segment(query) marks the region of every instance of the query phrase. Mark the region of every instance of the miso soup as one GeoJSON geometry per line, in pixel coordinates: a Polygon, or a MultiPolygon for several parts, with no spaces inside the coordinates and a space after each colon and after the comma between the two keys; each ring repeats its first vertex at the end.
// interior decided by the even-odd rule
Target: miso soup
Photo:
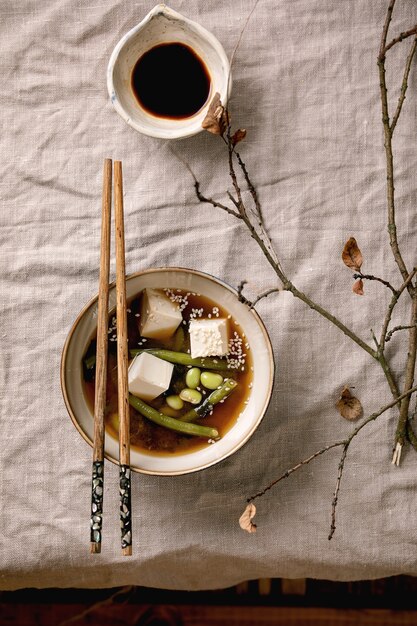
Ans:
{"type": "MultiPolygon", "coordinates": [[[[130,406],[130,436],[131,446],[145,453],[170,455],[191,452],[216,443],[232,427],[245,408],[251,393],[253,374],[250,346],[240,326],[222,306],[200,294],[178,289],[159,290],[161,297],[169,299],[181,313],[182,319],[175,331],[163,338],[141,336],[141,331],[144,327],[143,318],[147,313],[144,309],[144,291],[128,300],[127,312],[130,365],[137,354],[148,353],[159,358],[158,354],[180,354],[180,359],[191,360],[190,322],[195,330],[199,325],[198,320],[227,320],[228,333],[227,354],[194,358],[192,365],[174,363],[168,388],[151,400],[141,400],[158,412],[181,421],[194,409],[198,411],[201,407],[204,411],[193,419],[193,423],[214,428],[218,431],[218,438],[187,435],[156,424],[130,406]],[[238,384],[219,402],[211,406],[208,400],[215,389],[226,388],[228,380],[238,384]],[[201,371],[197,383],[189,386],[192,376],[198,375],[197,369],[201,371]],[[195,394],[191,394],[194,404],[188,401],[190,386],[195,394]],[[158,353],[161,349],[170,353],[158,353]],[[192,368],[194,373],[186,377],[192,368]]],[[[108,335],[109,339],[106,408],[105,414],[106,435],[118,439],[117,355],[117,340],[116,317],[115,313],[109,315],[108,335]]],[[[84,388],[88,402],[94,411],[95,361],[96,337],[92,337],[83,360],[84,388]]]]}

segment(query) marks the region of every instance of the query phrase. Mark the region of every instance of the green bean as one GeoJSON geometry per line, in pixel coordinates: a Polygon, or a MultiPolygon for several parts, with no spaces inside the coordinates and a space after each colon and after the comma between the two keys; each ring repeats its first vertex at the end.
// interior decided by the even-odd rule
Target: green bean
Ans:
{"type": "Polygon", "coordinates": [[[199,386],[200,380],[200,376],[201,372],[199,368],[195,367],[193,367],[187,371],[185,380],[187,387],[191,389],[195,389],[199,386]]]}
{"type": "Polygon", "coordinates": [[[219,436],[217,429],[184,422],[168,416],[158,411],[135,396],[129,393],[129,404],[142,415],[153,422],[168,429],[185,434],[209,438],[217,439],[219,436]]]}
{"type": "Polygon", "coordinates": [[[232,379],[227,379],[220,388],[215,390],[204,400],[202,404],[189,411],[180,417],[179,419],[184,422],[191,422],[197,419],[204,417],[212,410],[215,405],[225,399],[235,390],[238,385],[238,383],[232,379]]]}
{"type": "Polygon", "coordinates": [[[187,353],[178,352],[162,349],[151,348],[146,350],[136,349],[129,350],[132,357],[143,352],[147,352],[162,359],[175,364],[179,364],[189,366],[194,366],[205,369],[223,371],[227,371],[229,368],[227,361],[219,358],[213,358],[205,357],[193,358],[187,353]]]}

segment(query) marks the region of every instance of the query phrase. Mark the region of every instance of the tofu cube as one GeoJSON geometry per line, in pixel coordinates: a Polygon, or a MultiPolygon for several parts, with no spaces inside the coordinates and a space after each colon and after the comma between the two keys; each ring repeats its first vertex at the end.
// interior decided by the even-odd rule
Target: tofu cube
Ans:
{"type": "Polygon", "coordinates": [[[157,289],[147,288],[143,292],[140,320],[140,333],[143,337],[159,339],[166,339],[173,335],[179,325],[182,321],[182,315],[177,304],[171,301],[169,297],[163,292],[157,289]]]}
{"type": "Polygon", "coordinates": [[[191,348],[191,358],[211,356],[223,356],[229,353],[229,337],[228,320],[224,318],[217,318],[215,319],[198,319],[190,321],[189,329],[191,348]]]}
{"type": "Polygon", "coordinates": [[[174,366],[170,363],[148,353],[144,352],[135,357],[131,363],[128,370],[128,384],[129,392],[138,397],[146,401],[152,400],[164,392],[169,388],[174,366]]]}

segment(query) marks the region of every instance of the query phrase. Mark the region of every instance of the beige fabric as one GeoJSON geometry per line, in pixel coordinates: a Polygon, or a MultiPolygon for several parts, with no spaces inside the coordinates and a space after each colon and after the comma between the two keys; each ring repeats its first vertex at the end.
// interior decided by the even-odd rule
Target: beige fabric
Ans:
{"type": "MultiPolygon", "coordinates": [[[[336,535],[328,543],[330,505],[340,454],[332,451],[276,487],[258,503],[258,533],[248,536],[236,524],[247,498],[300,459],[352,429],[333,409],[341,387],[353,384],[367,414],[391,398],[378,366],[338,331],[289,294],[272,296],[258,306],[273,340],[277,363],[276,385],[270,409],[252,440],[232,458],[204,472],[177,478],[133,477],[134,557],[120,557],[115,466],[108,464],[105,491],[105,540],[101,556],[88,555],[91,450],[75,430],[64,408],[59,381],[60,352],[70,327],[82,306],[96,293],[99,246],[101,176],[103,157],[120,158],[124,164],[128,272],[165,264],[187,266],[215,274],[233,285],[246,277],[250,295],[276,284],[272,271],[242,226],[230,216],[197,204],[190,175],[172,151],[173,144],[140,136],[120,119],[106,97],[105,69],[114,44],[152,8],[152,1],[21,0],[1,3],[2,130],[0,140],[2,163],[0,233],[1,255],[1,445],[0,588],[57,586],[102,587],[132,584],[181,589],[218,588],[256,577],[314,577],[343,580],[372,578],[402,573],[417,575],[417,455],[408,452],[400,469],[390,466],[395,410],[370,425],[352,445],[341,490],[336,535]]],[[[249,131],[241,150],[259,190],[268,225],[285,267],[299,287],[325,305],[370,341],[370,328],[378,329],[390,294],[378,284],[367,284],[365,298],[351,294],[351,274],[339,261],[343,242],[355,234],[365,256],[364,268],[400,283],[390,255],[385,222],[385,172],[376,58],[386,1],[261,0],[244,36],[235,61],[232,110],[234,122],[249,131]]],[[[416,71],[413,67],[403,115],[395,135],[399,236],[409,267],[415,262],[416,208],[416,71]]],[[[212,30],[230,55],[252,3],[244,1],[173,0],[172,6],[212,30]]],[[[218,138],[203,134],[175,143],[174,149],[195,169],[206,193],[224,200],[228,182],[224,147],[218,138]]],[[[417,21],[417,5],[410,0],[398,0],[392,28],[393,36],[417,21]]],[[[388,78],[398,88],[409,39],[390,56],[388,78]]],[[[388,346],[392,357],[400,344],[399,337],[388,346]]]]}

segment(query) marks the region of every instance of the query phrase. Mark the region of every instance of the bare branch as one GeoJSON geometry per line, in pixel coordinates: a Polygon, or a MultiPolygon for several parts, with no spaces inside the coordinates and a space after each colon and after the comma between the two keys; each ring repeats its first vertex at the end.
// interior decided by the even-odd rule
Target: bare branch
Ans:
{"type": "Polygon", "coordinates": [[[389,6],[388,6],[384,25],[382,33],[380,48],[379,57],[384,57],[388,32],[390,24],[392,18],[392,14],[395,4],[396,0],[390,0],[389,6]]]}
{"type": "Polygon", "coordinates": [[[253,200],[256,210],[256,214],[260,222],[259,226],[265,227],[261,204],[259,200],[258,193],[249,176],[246,166],[238,152],[235,149],[234,151],[240,167],[242,171],[249,190],[252,196],[253,200]]]}
{"type": "Polygon", "coordinates": [[[374,332],[373,329],[370,329],[371,335],[377,350],[378,353],[380,347],[374,332]]]}
{"type": "Polygon", "coordinates": [[[221,203],[216,201],[212,198],[205,197],[200,191],[200,183],[196,180],[194,184],[197,197],[199,201],[204,203],[208,203],[217,208],[221,208],[221,209],[237,218],[242,218],[239,214],[229,207],[221,203]]]}
{"type": "Polygon", "coordinates": [[[396,289],[387,281],[376,276],[367,274],[363,274],[360,272],[353,274],[353,277],[355,280],[361,278],[359,279],[363,279],[373,281],[377,281],[384,285],[391,290],[394,294],[397,293],[396,289]]]}
{"type": "Polygon", "coordinates": [[[331,516],[331,520],[330,531],[328,536],[328,540],[331,540],[333,536],[336,529],[336,508],[338,503],[338,499],[345,461],[350,442],[350,441],[344,445],[341,458],[339,463],[337,479],[332,501],[331,516]]]}
{"type": "Polygon", "coordinates": [[[390,331],[387,333],[386,338],[386,343],[389,342],[393,334],[398,331],[403,330],[409,329],[414,327],[415,325],[416,324],[412,325],[400,325],[395,327],[390,331]]]}
{"type": "MultiPolygon", "coordinates": [[[[417,354],[417,291],[414,296],[412,305],[411,322],[409,332],[409,336],[407,356],[404,385],[404,393],[412,387],[414,381],[415,369],[417,354]]],[[[395,437],[395,442],[401,446],[405,444],[407,436],[407,426],[410,397],[406,396],[401,404],[401,409],[395,437]]]]}
{"type": "Polygon", "coordinates": [[[305,465],[309,463],[319,456],[331,449],[344,445],[344,441],[338,441],[324,447],[305,459],[301,461],[294,466],[287,470],[281,475],[276,479],[270,483],[267,487],[255,494],[246,499],[247,503],[248,503],[262,496],[279,482],[284,479],[289,477],[293,473],[305,465]]]}
{"type": "Polygon", "coordinates": [[[239,204],[235,197],[233,195],[229,190],[227,190],[227,194],[230,200],[231,200],[238,210],[239,210],[239,204]]]}
{"type": "Polygon", "coordinates": [[[403,292],[409,285],[417,272],[417,267],[414,267],[395,295],[394,294],[389,305],[383,324],[379,342],[381,354],[382,352],[383,354],[385,346],[386,338],[393,311],[400,297],[403,292]]]}
{"type": "Polygon", "coordinates": [[[391,135],[392,135],[394,131],[399,117],[401,112],[404,101],[406,96],[406,92],[408,87],[408,79],[414,55],[416,51],[417,47],[417,36],[412,45],[407,59],[402,82],[400,94],[396,110],[390,127],[391,135]]]}
{"type": "Polygon", "coordinates": [[[243,303],[249,306],[252,310],[258,302],[263,299],[267,297],[273,293],[277,293],[281,290],[278,288],[271,288],[259,294],[252,302],[243,295],[243,290],[246,284],[247,284],[247,280],[242,280],[239,284],[237,289],[238,295],[239,300],[243,303]]]}
{"type": "MultiPolygon", "coordinates": [[[[255,2],[247,17],[243,26],[236,44],[232,52],[231,58],[230,61],[230,68],[232,68],[235,56],[240,44],[244,33],[252,15],[254,12],[259,2],[259,0],[255,0],[255,2]]],[[[228,83],[228,88],[229,86],[230,76],[229,74],[228,83]]]]}
{"type": "Polygon", "coordinates": [[[263,292],[256,297],[252,303],[250,308],[254,308],[258,302],[264,298],[265,298],[274,293],[277,293],[281,290],[278,288],[272,288],[263,292]]]}
{"type": "Polygon", "coordinates": [[[415,26],[407,31],[400,33],[400,35],[392,40],[389,44],[385,46],[384,51],[384,55],[395,45],[398,43],[411,36],[417,34],[417,25],[415,25],[415,26]]]}

